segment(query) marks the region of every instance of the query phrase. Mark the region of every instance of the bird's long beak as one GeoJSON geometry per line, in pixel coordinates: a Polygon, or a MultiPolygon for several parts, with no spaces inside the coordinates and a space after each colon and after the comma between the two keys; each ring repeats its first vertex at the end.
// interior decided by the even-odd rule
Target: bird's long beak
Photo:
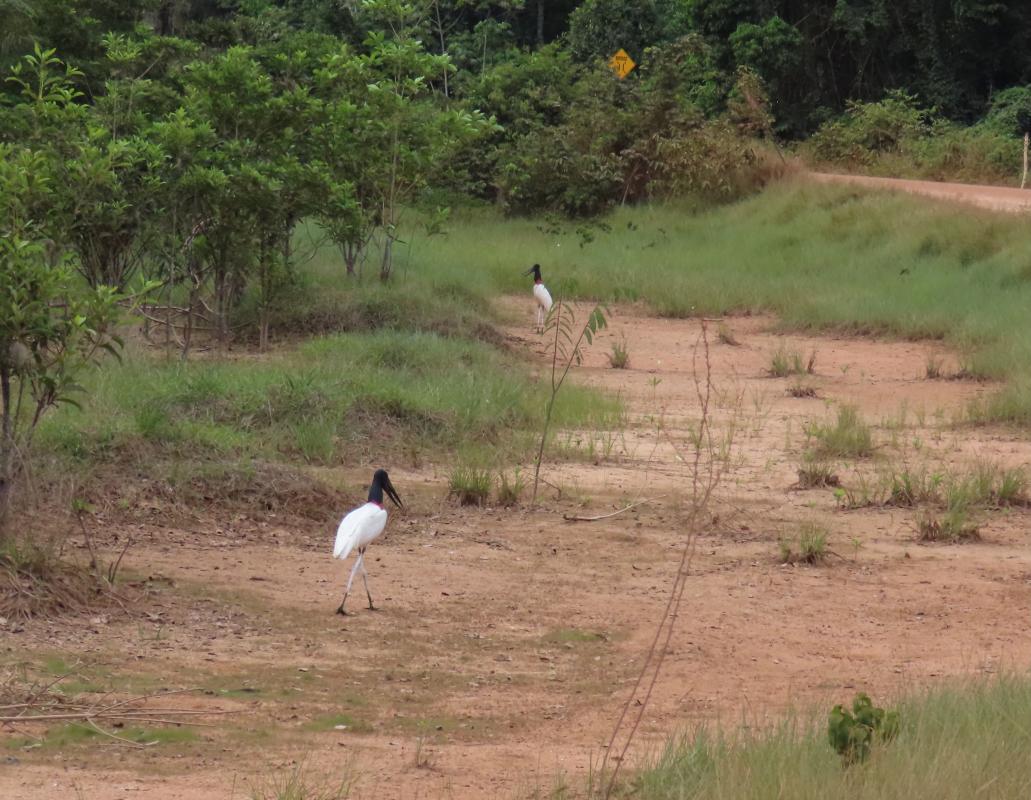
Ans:
{"type": "Polygon", "coordinates": [[[522,273],[522,275],[527,276],[534,273],[534,268],[532,267],[522,273]]]}
{"type": "Polygon", "coordinates": [[[388,480],[384,485],[384,489],[392,501],[400,508],[404,507],[400,498],[393,486],[388,480]]]}

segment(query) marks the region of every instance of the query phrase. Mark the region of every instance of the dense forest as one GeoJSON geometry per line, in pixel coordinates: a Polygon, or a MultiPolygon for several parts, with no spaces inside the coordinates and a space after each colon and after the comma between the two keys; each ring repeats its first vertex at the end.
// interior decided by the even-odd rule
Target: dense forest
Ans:
{"type": "Polygon", "coordinates": [[[595,215],[614,205],[689,195],[709,201],[732,199],[757,188],[786,166],[785,148],[817,162],[867,170],[1013,181],[1022,133],[1031,125],[1031,6],[1018,2],[843,0],[801,3],[784,0],[250,0],[0,0],[0,381],[3,399],[0,495],[11,468],[18,423],[32,428],[44,410],[69,395],[78,368],[119,345],[111,332],[116,309],[147,299],[144,316],[180,314],[182,356],[188,355],[195,311],[227,342],[245,304],[261,347],[268,345],[271,319],[294,285],[299,225],[338,247],[342,276],[369,270],[387,282],[394,268],[394,245],[416,219],[427,235],[441,230],[456,203],[490,202],[507,214],[595,215]],[[605,62],[622,47],[638,65],[624,81],[613,75],[605,62]]]}

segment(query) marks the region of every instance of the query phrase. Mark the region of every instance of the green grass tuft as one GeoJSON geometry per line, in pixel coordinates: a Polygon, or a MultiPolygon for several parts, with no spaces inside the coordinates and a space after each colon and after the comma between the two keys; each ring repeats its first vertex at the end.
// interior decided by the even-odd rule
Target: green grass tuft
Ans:
{"type": "Polygon", "coordinates": [[[821,563],[825,560],[829,552],[827,548],[828,530],[822,525],[810,522],[802,525],[795,541],[783,538],[778,542],[780,561],[785,564],[794,563],[816,564],[821,563]]]}
{"type": "Polygon", "coordinates": [[[858,458],[870,456],[874,452],[871,429],[860,417],[857,407],[852,405],[843,405],[838,408],[835,424],[818,424],[811,426],[808,432],[816,441],[815,456],[825,458],[858,458]]]}
{"type": "Polygon", "coordinates": [[[483,469],[467,465],[456,465],[449,474],[449,496],[455,498],[460,505],[473,505],[482,506],[486,504],[490,497],[494,481],[492,472],[488,469],[483,469]]]}

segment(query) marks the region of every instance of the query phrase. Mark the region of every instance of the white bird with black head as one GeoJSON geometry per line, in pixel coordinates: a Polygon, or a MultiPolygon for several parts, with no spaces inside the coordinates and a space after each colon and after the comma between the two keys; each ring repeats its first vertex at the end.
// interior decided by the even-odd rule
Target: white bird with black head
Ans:
{"type": "Polygon", "coordinates": [[[537,333],[543,333],[546,314],[550,312],[553,304],[552,297],[542,281],[540,264],[535,264],[523,274],[528,275],[533,274],[534,278],[533,296],[535,300],[537,311],[537,323],[536,327],[537,333]]]}
{"type": "Polygon", "coordinates": [[[401,500],[393,486],[386,470],[376,469],[368,495],[368,501],[363,505],[349,512],[343,519],[338,528],[333,553],[335,558],[346,559],[353,550],[357,550],[358,555],[349,577],[344,597],[336,613],[346,616],[345,605],[356,573],[360,568],[368,597],[369,609],[376,610],[369,590],[364,562],[364,557],[367,546],[382,534],[385,528],[388,516],[383,504],[385,492],[399,508],[404,508],[401,500]]]}

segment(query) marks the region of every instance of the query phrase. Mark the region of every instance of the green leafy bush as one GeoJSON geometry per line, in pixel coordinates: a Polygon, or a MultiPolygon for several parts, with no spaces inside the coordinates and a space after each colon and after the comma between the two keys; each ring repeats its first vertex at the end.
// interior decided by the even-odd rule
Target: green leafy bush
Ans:
{"type": "Polygon", "coordinates": [[[897,736],[900,726],[900,719],[897,711],[875,707],[869,697],[861,692],[854,697],[851,713],[841,705],[834,706],[829,715],[828,732],[830,744],[842,758],[843,763],[847,766],[865,761],[868,757],[875,743],[888,743],[897,736]]]}

